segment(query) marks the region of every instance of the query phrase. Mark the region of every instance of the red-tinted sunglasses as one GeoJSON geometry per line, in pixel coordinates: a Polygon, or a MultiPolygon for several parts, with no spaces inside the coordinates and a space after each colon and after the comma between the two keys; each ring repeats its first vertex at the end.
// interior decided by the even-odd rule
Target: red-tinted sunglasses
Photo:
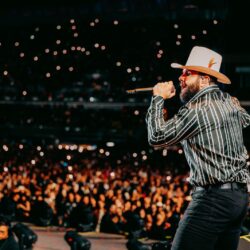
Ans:
{"type": "Polygon", "coordinates": [[[196,75],[200,74],[196,71],[184,69],[181,76],[184,77],[190,76],[192,75],[196,75]]]}

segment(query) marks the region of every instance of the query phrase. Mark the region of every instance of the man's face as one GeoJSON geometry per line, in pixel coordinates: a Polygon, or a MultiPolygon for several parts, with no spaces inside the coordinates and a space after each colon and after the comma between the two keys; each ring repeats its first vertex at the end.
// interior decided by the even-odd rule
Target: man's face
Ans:
{"type": "Polygon", "coordinates": [[[199,82],[200,80],[200,76],[198,72],[190,70],[184,69],[182,74],[179,78],[181,90],[180,94],[180,98],[183,103],[185,103],[189,101],[195,94],[199,92],[200,88],[199,82]]]}
{"type": "Polygon", "coordinates": [[[4,240],[8,238],[8,227],[4,225],[3,225],[1,226],[0,227],[0,240],[4,240]]]}

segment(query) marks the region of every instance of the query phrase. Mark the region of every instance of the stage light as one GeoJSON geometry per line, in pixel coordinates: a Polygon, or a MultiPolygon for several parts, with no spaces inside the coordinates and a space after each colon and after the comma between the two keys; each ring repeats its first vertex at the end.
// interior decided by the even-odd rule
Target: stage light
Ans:
{"type": "Polygon", "coordinates": [[[151,246],[149,244],[145,244],[134,238],[133,239],[129,239],[127,243],[126,244],[127,249],[130,250],[151,250],[151,246]]]}
{"type": "Polygon", "coordinates": [[[152,244],[152,250],[170,250],[171,248],[171,242],[169,241],[163,241],[159,242],[156,242],[152,244]]]}
{"type": "Polygon", "coordinates": [[[12,230],[18,238],[19,244],[20,249],[32,249],[34,243],[37,241],[38,237],[36,233],[27,226],[21,223],[16,223],[12,229],[12,230]]]}
{"type": "Polygon", "coordinates": [[[91,247],[91,242],[89,240],[82,236],[77,233],[76,231],[70,230],[71,231],[67,231],[64,237],[65,240],[71,248],[71,250],[89,250],[91,247]]]}

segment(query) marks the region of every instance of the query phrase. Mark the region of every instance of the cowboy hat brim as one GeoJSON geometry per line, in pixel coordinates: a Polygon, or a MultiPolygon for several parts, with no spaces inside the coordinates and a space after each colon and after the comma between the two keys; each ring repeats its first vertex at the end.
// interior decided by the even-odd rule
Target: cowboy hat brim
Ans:
{"type": "Polygon", "coordinates": [[[171,66],[172,68],[176,68],[192,70],[210,75],[218,79],[217,80],[217,81],[225,84],[231,84],[231,82],[229,78],[223,74],[217,71],[213,70],[212,69],[201,66],[187,66],[176,63],[172,63],[171,66]]]}

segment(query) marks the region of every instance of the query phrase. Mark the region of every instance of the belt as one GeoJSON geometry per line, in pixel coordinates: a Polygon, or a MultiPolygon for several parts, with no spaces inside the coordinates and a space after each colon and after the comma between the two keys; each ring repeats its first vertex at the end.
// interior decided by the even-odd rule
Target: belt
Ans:
{"type": "Polygon", "coordinates": [[[238,190],[242,190],[247,191],[247,184],[245,183],[232,182],[228,182],[226,183],[222,183],[210,185],[194,187],[192,190],[192,193],[198,191],[208,190],[215,189],[225,189],[238,190]]]}

